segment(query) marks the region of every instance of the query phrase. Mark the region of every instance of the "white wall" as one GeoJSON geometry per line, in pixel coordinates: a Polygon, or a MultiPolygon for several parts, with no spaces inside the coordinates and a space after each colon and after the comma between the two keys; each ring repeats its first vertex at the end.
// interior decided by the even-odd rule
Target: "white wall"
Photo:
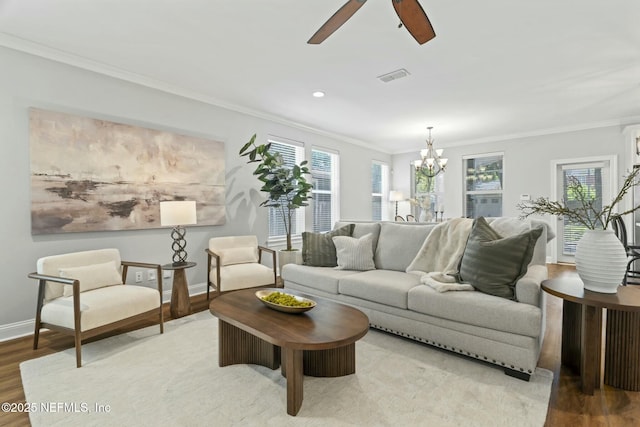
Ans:
{"type": "MultiPolygon", "coordinates": [[[[167,229],[113,232],[76,233],[39,236],[32,236],[30,226],[30,174],[28,128],[28,107],[36,107],[219,140],[225,142],[227,223],[222,226],[189,227],[187,233],[189,259],[198,263],[198,267],[187,270],[188,283],[202,285],[206,279],[206,259],[204,250],[211,236],[257,233],[260,241],[265,242],[267,237],[267,209],[257,207],[262,199],[257,179],[251,175],[253,167],[246,165],[238,155],[239,148],[256,132],[264,143],[269,134],[305,142],[308,154],[312,146],[326,147],[340,152],[343,185],[341,191],[341,215],[346,218],[371,219],[370,172],[372,159],[390,162],[391,156],[293,127],[220,108],[8,49],[0,47],[0,175],[5,184],[0,215],[2,275],[0,282],[0,339],[15,335],[16,331],[31,330],[35,311],[37,282],[26,277],[34,269],[38,257],[59,253],[106,247],[118,247],[126,260],[166,263],[171,259],[171,240],[167,229]]],[[[172,287],[169,280],[164,289],[168,290],[172,287]]]]}
{"type": "MultiPolygon", "coordinates": [[[[499,152],[504,153],[504,175],[503,216],[520,216],[517,206],[520,194],[530,194],[532,198],[551,196],[551,160],[599,156],[616,156],[618,160],[618,170],[621,182],[631,162],[629,158],[629,138],[623,135],[623,127],[612,126],[608,127],[516,139],[490,143],[438,148],[445,148],[444,157],[449,158],[445,178],[445,217],[463,217],[463,156],[499,152]]],[[[419,152],[393,156],[393,179],[392,186],[410,195],[410,163],[419,157],[419,152]]]]}

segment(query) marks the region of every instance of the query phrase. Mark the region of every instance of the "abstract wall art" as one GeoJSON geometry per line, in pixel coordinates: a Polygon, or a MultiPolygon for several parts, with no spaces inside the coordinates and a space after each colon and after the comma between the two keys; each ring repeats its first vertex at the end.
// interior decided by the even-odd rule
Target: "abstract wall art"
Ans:
{"type": "Polygon", "coordinates": [[[159,202],[167,200],[196,200],[198,225],[220,225],[225,223],[225,178],[224,143],[212,140],[63,113],[31,108],[29,112],[29,129],[31,176],[31,222],[32,234],[144,229],[160,227],[159,202]]]}

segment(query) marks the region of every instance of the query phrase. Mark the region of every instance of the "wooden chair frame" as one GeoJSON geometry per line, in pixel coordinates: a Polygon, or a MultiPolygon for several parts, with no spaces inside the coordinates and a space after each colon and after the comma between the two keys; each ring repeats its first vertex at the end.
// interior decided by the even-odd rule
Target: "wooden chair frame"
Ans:
{"type": "Polygon", "coordinates": [[[628,242],[628,236],[626,226],[623,219],[620,215],[615,215],[611,224],[615,234],[624,246],[628,261],[626,268],[625,275],[623,279],[623,286],[629,284],[636,285],[640,284],[640,272],[634,268],[634,264],[640,261],[640,246],[636,245],[630,245],[628,242]]]}
{"type": "MultiPolygon", "coordinates": [[[[220,288],[221,277],[220,266],[220,255],[208,248],[204,250],[207,254],[207,300],[210,300],[210,287],[215,289],[214,297],[217,297],[228,291],[221,291],[220,288]],[[211,272],[214,260],[215,260],[216,272],[216,282],[217,286],[210,281],[210,272],[211,272]]],[[[256,288],[269,287],[277,287],[277,271],[276,254],[275,250],[258,245],[258,263],[261,263],[262,259],[262,253],[265,252],[270,253],[272,257],[272,262],[274,278],[273,284],[261,286],[256,286],[256,288]]]]}
{"type": "Polygon", "coordinates": [[[122,282],[126,283],[128,267],[137,267],[156,270],[157,281],[160,301],[160,307],[140,314],[84,331],[81,331],[80,289],[80,281],[75,279],[41,274],[36,272],[30,273],[28,277],[39,281],[33,348],[35,351],[38,347],[40,329],[45,328],[74,336],[75,343],[76,363],[78,368],[82,367],[81,346],[83,340],[99,335],[104,333],[148,318],[156,312],[159,317],[160,334],[164,332],[162,277],[162,265],[148,263],[121,261],[122,271],[122,282]],[[72,285],[74,320],[74,329],[67,328],[41,321],[41,313],[44,303],[45,286],[47,282],[62,285],[72,285]]]}

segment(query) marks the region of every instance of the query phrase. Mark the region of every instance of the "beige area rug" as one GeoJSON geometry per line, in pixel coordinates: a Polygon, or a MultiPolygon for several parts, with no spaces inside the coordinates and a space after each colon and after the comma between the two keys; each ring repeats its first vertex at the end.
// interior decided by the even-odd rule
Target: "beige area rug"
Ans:
{"type": "Polygon", "coordinates": [[[304,378],[304,398],[300,412],[294,417],[286,415],[286,383],[279,371],[252,365],[218,367],[217,319],[206,311],[166,323],[163,336],[153,327],[83,345],[84,367],[76,369],[73,349],[25,362],[20,367],[27,401],[40,408],[29,415],[33,426],[358,426],[543,426],[546,416],[552,379],[552,372],[538,368],[529,383],[506,376],[501,370],[414,342],[373,330],[356,344],[357,374],[336,378],[304,378]],[[43,412],[46,407],[53,407],[58,412],[43,412]]]}

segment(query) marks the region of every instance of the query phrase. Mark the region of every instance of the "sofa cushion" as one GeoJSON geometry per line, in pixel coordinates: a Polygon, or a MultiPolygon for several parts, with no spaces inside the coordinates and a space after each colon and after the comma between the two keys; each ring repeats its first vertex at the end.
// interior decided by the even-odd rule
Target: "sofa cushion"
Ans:
{"type": "Polygon", "coordinates": [[[491,227],[483,217],[475,219],[466,247],[460,262],[459,273],[461,280],[470,284],[480,291],[492,295],[510,299],[515,299],[514,287],[519,278],[525,274],[533,253],[536,242],[542,232],[542,228],[536,228],[523,233],[507,237],[503,237],[491,227]]]}
{"type": "Polygon", "coordinates": [[[420,277],[417,275],[401,272],[386,270],[371,270],[347,276],[340,279],[338,285],[339,294],[347,295],[403,309],[407,309],[407,294],[409,290],[420,284],[420,277]]]}
{"type": "Polygon", "coordinates": [[[363,271],[375,269],[375,265],[373,259],[372,238],[372,234],[367,234],[359,238],[344,236],[336,236],[332,238],[336,248],[337,261],[338,269],[354,270],[363,271]]]}
{"type": "Polygon", "coordinates": [[[377,268],[386,270],[405,271],[417,254],[427,236],[435,226],[412,223],[401,224],[391,223],[382,223],[381,228],[380,235],[375,253],[374,260],[377,268]]]}
{"type": "Polygon", "coordinates": [[[412,288],[408,293],[408,308],[413,311],[458,322],[506,332],[534,337],[538,337],[541,329],[542,311],[536,306],[493,296],[474,291],[446,292],[440,293],[425,285],[412,288]]]}
{"type": "MultiPolygon", "coordinates": [[[[352,237],[359,238],[367,234],[372,234],[372,245],[373,251],[375,254],[380,233],[381,226],[379,222],[355,222],[352,237]]],[[[334,230],[352,223],[349,222],[339,221],[334,225],[334,230]]]]}
{"type": "Polygon", "coordinates": [[[546,265],[546,246],[548,241],[552,239],[554,235],[548,223],[542,220],[531,218],[523,220],[516,217],[499,217],[491,219],[487,218],[487,221],[493,229],[501,235],[505,237],[516,235],[540,227],[544,229],[534,248],[532,258],[529,264],[546,265]]]}
{"type": "Polygon", "coordinates": [[[332,239],[335,236],[351,236],[354,228],[354,223],[325,233],[302,232],[303,245],[302,250],[303,265],[323,267],[333,267],[337,266],[336,249],[332,239]]]}
{"type": "Polygon", "coordinates": [[[338,281],[342,278],[359,272],[352,270],[341,270],[330,267],[316,267],[293,264],[288,264],[282,267],[281,275],[286,287],[286,282],[292,282],[309,288],[316,289],[329,293],[338,294],[338,281]]]}
{"type": "MultiPolygon", "coordinates": [[[[75,279],[79,281],[80,288],[80,292],[84,292],[103,287],[122,284],[122,277],[120,272],[114,261],[110,261],[105,263],[94,264],[74,267],[61,267],[59,270],[59,276],[64,278],[75,279]]],[[[73,294],[73,289],[72,285],[64,285],[63,297],[69,296],[73,294]]]]}

